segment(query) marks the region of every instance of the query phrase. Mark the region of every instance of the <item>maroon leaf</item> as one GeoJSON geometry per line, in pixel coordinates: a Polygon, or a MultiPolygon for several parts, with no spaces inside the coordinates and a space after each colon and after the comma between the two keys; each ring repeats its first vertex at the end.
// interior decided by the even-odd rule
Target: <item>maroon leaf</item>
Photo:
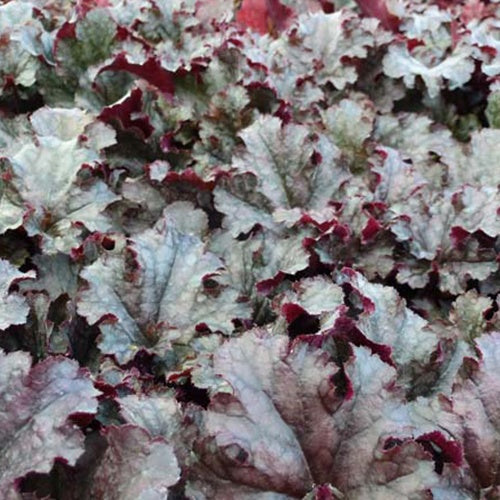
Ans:
{"type": "Polygon", "coordinates": [[[236,16],[237,22],[244,26],[263,34],[281,32],[289,26],[294,16],[293,10],[286,6],[281,4],[279,0],[243,0],[241,7],[236,16]]]}
{"type": "Polygon", "coordinates": [[[128,61],[126,53],[122,52],[115,57],[114,61],[100,69],[99,73],[107,71],[125,71],[145,80],[167,96],[173,96],[175,90],[175,86],[173,77],[173,73],[163,68],[158,60],[153,57],[149,57],[143,64],[135,63],[128,61]]]}
{"type": "Polygon", "coordinates": [[[137,130],[147,139],[153,133],[154,129],[147,116],[141,117],[137,117],[138,113],[142,112],[142,90],[136,87],[126,96],[117,103],[111,106],[105,107],[100,113],[99,118],[107,123],[112,123],[116,120],[124,130],[137,130]]]}

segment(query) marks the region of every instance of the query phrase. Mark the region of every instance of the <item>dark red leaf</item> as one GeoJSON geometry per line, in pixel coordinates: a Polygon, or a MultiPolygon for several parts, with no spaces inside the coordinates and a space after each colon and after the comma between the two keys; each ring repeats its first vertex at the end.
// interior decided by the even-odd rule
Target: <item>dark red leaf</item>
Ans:
{"type": "Polygon", "coordinates": [[[118,121],[124,130],[138,130],[146,139],[153,133],[154,129],[150,122],[148,117],[132,118],[134,114],[142,112],[142,91],[137,88],[132,91],[128,97],[117,104],[104,108],[99,116],[100,119],[107,123],[111,123],[118,121]]]}
{"type": "Polygon", "coordinates": [[[294,15],[293,10],[286,6],[281,4],[278,0],[243,0],[241,8],[236,15],[236,19],[238,23],[262,34],[280,32],[284,30],[290,25],[294,15]]]}
{"type": "Polygon", "coordinates": [[[136,64],[128,61],[125,53],[120,53],[112,63],[102,68],[99,73],[107,71],[125,71],[135,75],[145,80],[149,83],[157,88],[163,93],[168,96],[172,96],[175,91],[173,73],[163,68],[157,58],[151,57],[143,64],[136,64]]]}

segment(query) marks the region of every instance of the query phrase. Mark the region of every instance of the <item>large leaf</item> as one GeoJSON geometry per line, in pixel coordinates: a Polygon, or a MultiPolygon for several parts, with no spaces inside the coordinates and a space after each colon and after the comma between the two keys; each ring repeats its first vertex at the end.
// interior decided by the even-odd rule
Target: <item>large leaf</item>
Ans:
{"type": "Polygon", "coordinates": [[[103,336],[100,345],[101,352],[115,355],[121,363],[131,359],[139,348],[149,348],[164,354],[174,340],[188,341],[194,335],[197,324],[203,324],[214,330],[229,334],[233,329],[232,319],[247,317],[248,311],[244,303],[237,303],[238,293],[232,288],[212,289],[205,285],[204,278],[216,278],[223,269],[223,264],[214,254],[206,252],[204,244],[196,237],[180,233],[167,219],[161,219],[156,226],[136,236],[125,245],[105,254],[94,263],[84,269],[81,275],[88,283],[88,288],[81,293],[78,304],[78,311],[92,324],[102,320],[100,326],[103,336]]]}
{"type": "Polygon", "coordinates": [[[33,127],[37,134],[37,142],[26,143],[18,150],[7,155],[12,169],[12,177],[10,184],[24,204],[25,227],[30,235],[43,235],[44,243],[48,252],[54,253],[58,250],[66,252],[78,244],[82,224],[92,231],[107,231],[111,224],[101,212],[110,204],[119,198],[100,180],[93,178],[87,179],[79,178],[83,165],[91,163],[98,159],[97,150],[114,143],[114,137],[94,138],[85,145],[80,142],[80,137],[90,120],[86,114],[79,110],[71,110],[42,108],[32,115],[31,119],[33,127]]]}
{"type": "Polygon", "coordinates": [[[300,498],[315,484],[330,483],[350,498],[398,498],[422,495],[427,488],[438,482],[429,456],[413,439],[436,428],[433,423],[425,423],[418,417],[413,421],[412,413],[418,413],[417,407],[407,407],[395,383],[395,370],[363,348],[357,348],[347,368],[347,377],[330,361],[325,353],[301,343],[289,344],[286,337],[253,330],[236,340],[230,340],[214,354],[214,371],[232,385],[232,394],[224,393],[214,397],[204,418],[205,426],[198,448],[200,463],[191,476],[191,486],[203,498],[256,498],[260,495],[267,495],[271,498],[300,498]]]}
{"type": "Polygon", "coordinates": [[[394,288],[371,283],[359,273],[349,270],[345,271],[344,281],[351,284],[355,293],[359,295],[364,310],[359,316],[356,323],[361,332],[371,341],[389,349],[391,358],[400,370],[400,376],[409,376],[413,370],[422,371],[437,348],[439,338],[429,326],[427,321],[407,307],[405,302],[394,288]]]}
{"type": "Polygon", "coordinates": [[[465,457],[483,488],[494,487],[499,484],[500,472],[500,458],[498,452],[500,448],[500,378],[498,370],[500,363],[500,333],[496,332],[479,337],[476,341],[480,356],[478,361],[468,358],[466,362],[469,372],[464,379],[458,381],[453,393],[454,409],[462,418],[465,457]]]}
{"type": "Polygon", "coordinates": [[[80,369],[75,361],[59,358],[50,358],[31,368],[31,359],[28,354],[21,352],[6,354],[0,350],[0,446],[1,450],[0,465],[0,486],[5,495],[13,485],[13,481],[30,472],[49,472],[55,458],[62,458],[72,465],[83,452],[83,435],[77,427],[67,419],[72,414],[91,414],[96,412],[98,391],[94,389],[86,373],[80,369]]]}
{"type": "MultiPolygon", "coordinates": [[[[411,253],[418,259],[437,261],[441,278],[440,285],[442,289],[457,293],[463,291],[469,278],[483,280],[498,268],[492,252],[480,251],[479,244],[475,239],[465,238],[463,244],[458,243],[460,234],[468,235],[480,231],[494,238],[500,233],[500,218],[497,212],[500,200],[497,188],[487,186],[479,188],[467,185],[455,193],[447,191],[431,198],[428,192],[422,192],[408,200],[407,206],[397,204],[393,207],[399,214],[393,221],[392,230],[400,240],[408,242],[411,253]]],[[[400,280],[411,282],[408,278],[419,264],[412,262],[414,268],[411,272],[403,271],[407,277],[400,280]]],[[[414,286],[421,286],[415,281],[414,286]]]]}
{"type": "Polygon", "coordinates": [[[259,180],[259,190],[277,207],[283,207],[290,208],[306,204],[311,194],[309,190],[308,179],[314,169],[310,162],[313,151],[313,145],[309,138],[309,132],[306,127],[292,124],[284,125],[279,118],[266,116],[262,116],[248,128],[241,133],[241,137],[245,143],[246,151],[241,160],[236,162],[235,166],[239,172],[251,172],[256,175],[259,180]]]}
{"type": "Polygon", "coordinates": [[[336,105],[329,108],[323,113],[323,119],[329,136],[335,145],[339,147],[347,159],[350,167],[354,171],[361,171],[365,166],[366,158],[366,154],[364,150],[364,143],[371,135],[375,113],[373,103],[364,97],[356,96],[358,99],[344,99],[336,105]],[[352,123],[357,123],[356,128],[352,127],[352,123]]]}
{"type": "Polygon", "coordinates": [[[360,20],[344,10],[339,10],[335,13],[327,14],[321,12],[300,16],[298,24],[297,34],[303,46],[292,45],[289,49],[293,66],[296,72],[313,77],[318,84],[330,83],[340,90],[355,82],[358,76],[355,65],[349,63],[354,58],[365,59],[368,55],[368,49],[375,46],[380,42],[384,41],[385,36],[381,31],[377,22],[371,22],[374,20],[360,20]]]}
{"type": "Polygon", "coordinates": [[[162,436],[170,442],[174,439],[179,436],[180,424],[180,409],[178,404],[171,393],[163,393],[165,394],[135,395],[131,395],[125,396],[119,399],[122,415],[127,422],[143,428],[148,431],[151,436],[155,437],[162,436]]]}
{"type": "Polygon", "coordinates": [[[384,115],[377,117],[374,135],[376,139],[385,145],[395,149],[403,159],[411,159],[411,165],[405,162],[406,170],[414,172],[413,176],[418,175],[420,182],[425,179],[429,186],[438,191],[448,185],[455,187],[462,186],[461,176],[467,173],[463,167],[465,159],[462,145],[452,136],[452,132],[446,127],[441,124],[433,122],[428,116],[412,113],[399,113],[395,115],[384,115]]]}
{"type": "Polygon", "coordinates": [[[291,123],[285,124],[278,118],[263,115],[240,133],[245,145],[245,151],[233,160],[233,168],[238,174],[215,191],[215,203],[218,210],[227,215],[223,223],[237,236],[241,232],[247,232],[256,224],[275,229],[279,220],[286,219],[293,222],[300,219],[302,212],[325,209],[340,187],[349,177],[349,173],[340,164],[339,149],[323,135],[317,141],[313,140],[307,127],[291,123]]]}
{"type": "Polygon", "coordinates": [[[93,479],[92,496],[96,498],[105,498],[111,500],[159,500],[167,498],[169,488],[178,482],[180,471],[172,447],[160,438],[152,439],[144,429],[131,425],[125,425],[120,427],[110,427],[104,432],[108,442],[108,447],[101,461],[93,479]]]}
{"type": "Polygon", "coordinates": [[[383,65],[385,74],[393,78],[403,78],[405,85],[410,88],[415,87],[415,80],[417,76],[421,77],[425,83],[428,92],[430,97],[437,97],[444,80],[447,79],[447,86],[451,89],[458,88],[464,84],[470,79],[474,69],[474,64],[471,55],[471,48],[466,46],[459,46],[447,57],[443,60],[433,65],[419,59],[411,54],[406,46],[402,45],[391,45],[388,54],[384,57],[383,65]]]}
{"type": "Polygon", "coordinates": [[[30,34],[34,37],[41,37],[43,30],[38,20],[33,19],[33,5],[29,2],[14,1],[0,5],[0,36],[4,41],[0,47],[0,58],[2,62],[0,69],[0,77],[3,83],[0,95],[12,84],[28,87],[32,86],[36,80],[36,74],[39,63],[32,49],[27,42],[30,34]]]}
{"type": "Polygon", "coordinates": [[[228,278],[232,286],[240,290],[242,295],[256,299],[256,295],[259,290],[264,292],[274,284],[278,283],[286,275],[293,275],[308,268],[310,255],[303,244],[304,234],[291,234],[289,238],[281,238],[269,231],[259,231],[243,241],[235,240],[229,232],[223,232],[212,238],[210,249],[224,260],[229,273],[228,278]]]}

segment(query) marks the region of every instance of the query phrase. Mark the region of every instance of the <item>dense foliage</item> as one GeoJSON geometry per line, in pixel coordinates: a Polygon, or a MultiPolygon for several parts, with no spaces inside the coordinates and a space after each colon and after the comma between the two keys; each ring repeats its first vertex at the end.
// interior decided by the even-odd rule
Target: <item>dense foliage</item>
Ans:
{"type": "Polygon", "coordinates": [[[0,494],[5,500],[45,498],[69,500],[244,499],[500,499],[500,317],[498,312],[500,231],[500,3],[477,0],[367,0],[359,1],[225,0],[10,0],[0,4],[0,494]]]}

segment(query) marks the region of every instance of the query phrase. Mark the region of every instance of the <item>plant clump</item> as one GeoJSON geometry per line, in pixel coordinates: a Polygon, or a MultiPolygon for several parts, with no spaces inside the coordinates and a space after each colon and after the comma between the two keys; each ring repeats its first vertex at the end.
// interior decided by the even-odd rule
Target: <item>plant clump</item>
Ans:
{"type": "Polygon", "coordinates": [[[189,499],[226,500],[498,499],[500,495],[500,317],[498,312],[500,231],[500,6],[485,0],[244,0],[236,3],[225,0],[11,0],[0,4],[0,492],[4,499],[43,498],[67,500],[189,499]]]}

